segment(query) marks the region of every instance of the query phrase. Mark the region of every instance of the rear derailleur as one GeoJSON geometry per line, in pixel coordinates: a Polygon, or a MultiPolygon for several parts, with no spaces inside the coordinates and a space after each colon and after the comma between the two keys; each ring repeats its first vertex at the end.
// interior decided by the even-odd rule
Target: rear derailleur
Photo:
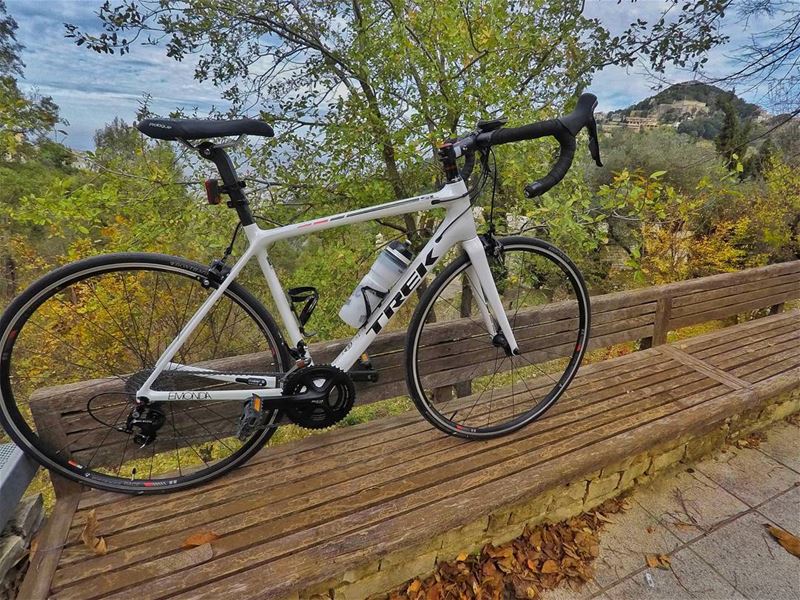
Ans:
{"type": "Polygon", "coordinates": [[[134,441],[141,449],[153,443],[157,437],[157,432],[164,424],[166,417],[158,403],[138,403],[127,417],[125,427],[121,431],[125,433],[132,434],[134,441]]]}

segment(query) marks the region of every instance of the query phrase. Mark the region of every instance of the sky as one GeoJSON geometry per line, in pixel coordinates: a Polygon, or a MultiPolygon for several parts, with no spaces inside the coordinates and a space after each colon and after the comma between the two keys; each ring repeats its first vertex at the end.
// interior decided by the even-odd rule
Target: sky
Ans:
{"type": "MultiPolygon", "coordinates": [[[[26,66],[24,79],[20,83],[25,90],[52,97],[69,123],[61,140],[73,149],[92,149],[94,132],[117,116],[128,122],[132,122],[144,94],[151,94],[150,108],[155,114],[166,114],[177,108],[206,114],[212,107],[225,109],[229,106],[210,82],[199,82],[194,79],[194,59],[178,62],[166,57],[163,47],[139,46],[123,57],[102,55],[78,47],[64,36],[64,22],[73,23],[92,31],[97,31],[98,20],[94,14],[102,0],[6,0],[8,12],[19,22],[18,39],[25,47],[22,58],[26,66]]],[[[653,94],[653,82],[640,66],[627,69],[611,67],[596,75],[590,89],[600,100],[598,110],[605,111],[625,107],[653,94]]],[[[586,0],[586,15],[600,18],[612,32],[619,33],[628,22],[637,18],[654,19],[664,6],[664,0],[640,0],[633,2],[610,0],[586,0]]],[[[730,72],[735,51],[753,32],[765,29],[770,23],[756,19],[745,25],[734,14],[726,19],[724,27],[732,41],[726,46],[712,50],[707,71],[713,76],[730,72]]],[[[670,82],[690,80],[693,74],[672,69],[665,76],[670,82]]],[[[741,93],[749,101],[763,103],[765,90],[755,89],[741,93]]]]}

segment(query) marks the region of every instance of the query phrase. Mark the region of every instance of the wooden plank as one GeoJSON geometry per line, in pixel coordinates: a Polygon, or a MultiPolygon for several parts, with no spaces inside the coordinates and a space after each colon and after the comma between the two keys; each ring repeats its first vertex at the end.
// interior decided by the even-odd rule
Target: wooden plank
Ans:
{"type": "Polygon", "coordinates": [[[673,305],[677,308],[681,308],[689,305],[716,299],[724,299],[730,297],[734,297],[754,290],[794,283],[796,285],[800,285],[800,271],[777,276],[768,276],[746,283],[741,283],[734,285],[714,287],[705,291],[697,291],[687,294],[678,295],[674,296],[673,305]]]}
{"type": "MultiPolygon", "coordinates": [[[[322,460],[321,472],[316,469],[317,463],[311,463],[312,471],[295,468],[289,473],[255,482],[236,481],[233,490],[222,490],[217,492],[204,486],[203,504],[208,507],[217,499],[227,502],[235,498],[238,492],[261,493],[268,487],[281,486],[286,490],[294,475],[298,475],[298,479],[309,477],[312,483],[318,481],[314,475],[318,472],[325,473],[325,479],[318,482],[318,487],[325,487],[335,478],[346,480],[358,474],[367,474],[379,468],[392,468],[396,464],[401,464],[420,454],[432,454],[436,451],[453,447],[465,441],[442,436],[428,428],[420,433],[427,445],[424,449],[418,446],[410,447],[407,453],[385,452],[386,456],[377,456],[371,451],[363,454],[369,457],[366,463],[358,460],[358,454],[337,452],[337,456],[347,456],[348,464],[343,471],[330,472],[337,464],[341,468],[341,458],[330,459],[327,455],[322,460]]],[[[682,374],[691,373],[684,367],[676,367],[672,361],[662,361],[672,365],[671,369],[664,370],[661,375],[652,374],[638,381],[633,385],[620,376],[620,382],[591,396],[592,402],[577,400],[568,405],[559,403],[534,426],[538,429],[553,427],[557,415],[570,414],[575,418],[575,408],[583,410],[603,410],[602,402],[612,398],[617,394],[630,400],[636,400],[636,394],[675,387],[674,381],[682,374]]],[[[158,520],[163,514],[176,515],[192,512],[197,499],[191,494],[182,498],[166,497],[156,506],[141,503],[142,498],[130,498],[125,511],[114,507],[108,511],[98,511],[98,517],[111,531],[118,532],[125,530],[125,514],[132,514],[132,525],[138,527],[154,519],[158,520]]],[[[477,445],[466,442],[471,450],[480,449],[477,445]]],[[[506,440],[502,438],[492,444],[502,443],[506,440]]],[[[238,469],[231,477],[240,474],[238,469]]],[[[264,473],[257,473],[260,477],[264,478],[264,473]]]]}
{"type": "Polygon", "coordinates": [[[59,562],[62,550],[70,524],[77,507],[80,495],[78,492],[60,496],[40,535],[37,535],[37,548],[22,585],[18,593],[18,598],[28,600],[42,600],[47,598],[53,577],[59,562]]]}
{"type": "Polygon", "coordinates": [[[713,354],[703,357],[703,361],[725,370],[740,363],[743,357],[747,360],[776,352],[782,347],[797,348],[800,343],[800,330],[796,329],[775,332],[773,336],[748,343],[743,343],[740,347],[728,348],[723,352],[713,354]]]}
{"type": "Polygon", "coordinates": [[[790,349],[778,354],[772,355],[732,369],[730,373],[751,383],[751,385],[755,385],[765,380],[782,374],[791,372],[800,365],[800,356],[795,348],[790,349]]]}
{"type": "MultiPolygon", "coordinates": [[[[198,598],[222,598],[230,584],[229,577],[235,577],[237,588],[242,594],[278,598],[326,579],[344,568],[353,567],[419,540],[425,539],[471,521],[497,508],[518,502],[541,491],[540,485],[551,487],[566,478],[573,479],[579,475],[571,470],[570,462],[578,451],[605,438],[612,438],[617,452],[623,452],[614,436],[685,410],[672,403],[605,425],[599,433],[591,431],[561,439],[534,456],[516,456],[502,464],[465,474],[426,489],[420,506],[418,496],[403,496],[374,508],[286,536],[276,542],[268,542],[241,550],[232,555],[174,574],[161,573],[157,563],[140,565],[139,573],[151,579],[139,588],[147,598],[164,598],[189,587],[198,598]],[[550,470],[548,464],[559,467],[550,470]]],[[[106,598],[124,598],[122,591],[106,598]]],[[[103,581],[102,574],[95,581],[103,581]]],[[[657,434],[650,441],[660,438],[657,434]]]]}
{"type": "Polygon", "coordinates": [[[763,331],[782,326],[795,319],[800,319],[800,309],[785,313],[756,319],[714,331],[675,342],[671,345],[694,354],[706,348],[712,348],[720,344],[745,338],[754,332],[763,331]]]}
{"type": "MultiPolygon", "coordinates": [[[[300,498],[305,507],[310,501],[308,494],[322,490],[326,502],[334,501],[337,484],[348,486],[343,493],[342,499],[348,498],[360,478],[368,487],[377,485],[387,477],[392,480],[435,465],[449,465],[455,460],[486,452],[493,448],[502,448],[516,440],[511,436],[477,444],[433,435],[433,443],[424,449],[412,449],[407,452],[385,457],[375,457],[372,461],[342,465],[334,472],[329,471],[320,478],[313,476],[289,483],[282,480],[258,480],[238,486],[237,491],[250,493],[251,503],[235,507],[237,512],[248,512],[258,507],[270,489],[270,504],[282,499],[300,498]],[[414,461],[415,456],[425,456],[414,461]]],[[[189,524],[198,525],[202,517],[196,510],[197,498],[188,498],[183,503],[169,502],[163,506],[154,506],[124,515],[100,516],[101,526],[100,533],[107,534],[117,547],[142,539],[143,535],[162,535],[165,531],[163,526],[147,528],[148,523],[158,522],[165,514],[170,516],[170,528],[178,515],[186,515],[189,524]],[[127,538],[122,534],[129,529],[135,530],[127,538]]],[[[570,422],[586,420],[589,415],[600,414],[616,406],[626,406],[654,394],[676,390],[683,384],[689,385],[698,381],[700,377],[684,369],[685,376],[665,374],[661,379],[651,379],[646,387],[629,389],[629,393],[612,395],[592,404],[579,405],[568,412],[544,418],[524,430],[529,436],[539,432],[546,432],[570,422]]],[[[225,492],[218,494],[208,490],[203,496],[203,507],[208,506],[211,515],[217,500],[230,505],[236,498],[225,492]]],[[[268,518],[264,515],[255,518],[268,518]]]]}
{"type": "MultiPolygon", "coordinates": [[[[716,357],[741,348],[764,343],[768,345],[770,340],[783,335],[791,331],[797,331],[800,326],[800,318],[796,322],[792,321],[765,323],[763,327],[752,328],[736,337],[730,336],[720,336],[716,342],[699,348],[694,347],[686,352],[705,360],[711,361],[716,357]]],[[[725,329],[739,329],[735,327],[725,329]]],[[[762,321],[766,319],[758,319],[762,321]]]]}
{"type": "Polygon", "coordinates": [[[693,368],[711,378],[716,380],[732,389],[745,389],[750,387],[749,383],[732,375],[682,351],[670,346],[665,345],[659,348],[664,355],[693,368]]]}
{"type": "MultiPolygon", "coordinates": [[[[480,482],[488,478],[505,477],[507,468],[513,470],[525,467],[542,460],[545,456],[558,451],[564,452],[571,444],[564,442],[564,433],[559,433],[559,438],[537,440],[541,443],[530,446],[529,452],[537,451],[532,459],[526,452],[512,454],[513,458],[497,463],[487,462],[485,456],[480,453],[474,457],[475,463],[466,472],[462,463],[453,471],[459,474],[456,480],[447,480],[437,484],[429,478],[440,476],[436,471],[426,471],[421,474],[422,478],[418,480],[419,489],[424,493],[419,494],[415,501],[425,503],[436,497],[446,497],[465,488],[464,478],[469,477],[474,482],[480,482]],[[437,488],[446,488],[445,496],[437,495],[437,488]],[[555,445],[544,447],[543,443],[554,441],[555,445]]],[[[146,587],[148,593],[155,589],[160,588],[166,574],[163,567],[158,566],[168,561],[159,560],[131,566],[123,576],[118,570],[114,572],[113,577],[109,579],[99,575],[93,579],[93,593],[108,594],[121,581],[140,581],[140,575],[150,578],[155,576],[159,578],[146,587]]],[[[637,410],[629,413],[628,421],[620,419],[618,415],[609,415],[607,421],[611,429],[630,424],[630,419],[639,419],[646,411],[637,410]]],[[[206,571],[204,577],[216,577],[220,575],[216,568],[228,569],[233,561],[229,557],[224,560],[216,559],[207,565],[216,565],[213,573],[206,571]]],[[[219,557],[234,549],[228,550],[228,537],[224,536],[215,543],[215,551],[219,557]]],[[[250,542],[254,539],[262,539],[262,533],[256,529],[249,529],[240,540],[245,543],[250,542]]],[[[583,421],[573,425],[581,430],[589,431],[589,436],[593,438],[591,422],[583,421]]],[[[258,560],[258,556],[266,556],[270,554],[262,554],[260,549],[250,552],[251,560],[258,560]]],[[[669,411],[676,410],[674,403],[671,399],[662,398],[671,408],[661,409],[669,411]]],[[[379,507],[382,514],[387,514],[383,504],[379,507]]],[[[69,598],[70,594],[62,593],[58,597],[69,598]]],[[[329,505],[325,505],[319,510],[326,511],[329,505]]],[[[503,453],[503,458],[508,458],[509,453],[503,453]]],[[[185,571],[180,573],[181,578],[186,575],[185,571]]],[[[369,493],[374,490],[364,490],[369,493]]],[[[268,529],[264,533],[274,530],[268,529]]],[[[327,522],[327,518],[321,522],[327,522]]],[[[524,439],[518,442],[523,443],[524,439]]],[[[383,490],[387,488],[377,488],[383,490]]]]}
{"type": "MultiPolygon", "coordinates": [[[[253,459],[227,476],[204,485],[204,490],[231,485],[238,485],[241,479],[249,478],[256,469],[258,477],[269,473],[288,481],[297,473],[298,467],[311,463],[319,466],[320,470],[335,468],[336,464],[320,461],[316,453],[324,449],[325,455],[338,461],[338,457],[344,454],[352,457],[357,451],[370,458],[377,452],[389,454],[416,445],[421,436],[432,429],[415,410],[403,415],[331,431],[279,446],[267,448],[253,459]]],[[[577,402],[583,402],[582,397],[592,397],[597,400],[596,392],[618,385],[631,386],[631,382],[645,376],[676,367],[674,362],[660,360],[654,365],[650,364],[655,351],[647,351],[622,356],[583,366],[569,390],[579,397],[577,402]]],[[[122,499],[131,500],[126,505],[128,511],[151,505],[151,498],[145,497],[132,499],[127,496],[91,490],[83,495],[80,508],[86,509],[116,502],[122,499]]],[[[569,406],[562,398],[543,418],[568,410],[569,406]]],[[[170,494],[169,500],[195,495],[193,490],[170,494]]],[[[119,509],[115,507],[108,510],[115,514],[119,509]]]]}
{"type": "MultiPolygon", "coordinates": [[[[764,299],[778,296],[789,298],[800,297],[800,282],[796,281],[773,286],[770,282],[764,280],[761,285],[750,291],[685,305],[681,307],[673,309],[673,316],[677,318],[699,313],[703,313],[713,309],[719,309],[747,302],[752,303],[760,303],[759,307],[769,307],[776,303],[764,299]]],[[[738,314],[736,311],[729,314],[738,314]]]]}
{"type": "Polygon", "coordinates": [[[750,311],[766,307],[787,300],[794,299],[797,293],[796,291],[792,291],[752,300],[733,305],[710,310],[702,313],[697,313],[681,317],[674,317],[671,326],[676,329],[690,325],[702,323],[721,318],[744,313],[750,311]]]}
{"type": "Polygon", "coordinates": [[[667,340],[667,334],[670,329],[670,323],[672,308],[672,298],[667,296],[658,300],[652,340],[652,346],[659,346],[665,344],[667,340]]]}

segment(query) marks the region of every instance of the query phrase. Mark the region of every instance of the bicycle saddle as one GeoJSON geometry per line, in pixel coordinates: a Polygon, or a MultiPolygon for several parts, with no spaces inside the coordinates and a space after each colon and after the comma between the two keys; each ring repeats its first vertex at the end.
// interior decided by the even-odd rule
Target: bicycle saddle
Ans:
{"type": "Polygon", "coordinates": [[[247,118],[232,120],[178,119],[165,119],[155,118],[142,120],[136,125],[138,130],[145,135],[152,138],[171,141],[180,140],[192,140],[226,136],[251,135],[274,137],[274,130],[270,125],[260,120],[247,118]]]}

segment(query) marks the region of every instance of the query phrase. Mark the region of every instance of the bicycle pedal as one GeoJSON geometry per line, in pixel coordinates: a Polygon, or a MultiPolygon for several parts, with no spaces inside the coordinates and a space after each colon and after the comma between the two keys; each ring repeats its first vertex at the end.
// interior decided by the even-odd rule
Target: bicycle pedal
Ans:
{"type": "Polygon", "coordinates": [[[240,441],[246,441],[255,431],[266,427],[267,411],[264,410],[263,398],[253,394],[251,398],[244,403],[243,410],[237,430],[237,436],[240,441]]]}

